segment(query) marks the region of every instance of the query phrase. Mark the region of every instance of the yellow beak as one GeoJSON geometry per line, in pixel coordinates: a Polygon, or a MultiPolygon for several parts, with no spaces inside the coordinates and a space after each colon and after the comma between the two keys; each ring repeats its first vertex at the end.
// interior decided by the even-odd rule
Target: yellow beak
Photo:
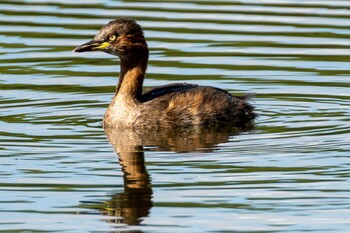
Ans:
{"type": "Polygon", "coordinates": [[[109,42],[99,41],[92,40],[79,46],[74,49],[73,52],[84,52],[95,51],[99,51],[103,50],[108,47],[110,43],[109,42]]]}

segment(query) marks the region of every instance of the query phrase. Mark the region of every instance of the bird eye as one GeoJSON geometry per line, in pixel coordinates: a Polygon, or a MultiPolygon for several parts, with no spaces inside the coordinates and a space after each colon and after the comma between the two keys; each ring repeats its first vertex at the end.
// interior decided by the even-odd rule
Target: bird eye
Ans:
{"type": "Polygon", "coordinates": [[[110,41],[114,41],[116,38],[116,36],[114,35],[110,36],[109,39],[110,41]]]}

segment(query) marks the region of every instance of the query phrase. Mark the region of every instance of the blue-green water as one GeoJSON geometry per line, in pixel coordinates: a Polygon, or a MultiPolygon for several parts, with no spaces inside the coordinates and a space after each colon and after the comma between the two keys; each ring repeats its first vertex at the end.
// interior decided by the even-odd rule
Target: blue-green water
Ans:
{"type": "Polygon", "coordinates": [[[0,6],[0,232],[264,232],[348,232],[350,227],[350,145],[350,1],[249,0],[233,1],[132,1],[2,0],[0,6]],[[177,137],[167,132],[138,135],[113,132],[109,135],[110,144],[102,128],[101,120],[113,94],[119,71],[119,59],[100,53],[77,54],[70,52],[74,47],[92,38],[103,24],[120,16],[132,16],[143,26],[150,49],[150,60],[145,88],[177,82],[185,82],[216,86],[238,95],[249,92],[257,94],[253,101],[259,116],[254,129],[240,134],[201,133],[177,137]]]}

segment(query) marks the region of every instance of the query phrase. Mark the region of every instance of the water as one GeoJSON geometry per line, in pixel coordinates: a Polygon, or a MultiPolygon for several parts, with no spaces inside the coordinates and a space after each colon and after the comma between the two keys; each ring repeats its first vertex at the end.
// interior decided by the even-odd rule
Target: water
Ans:
{"type": "Polygon", "coordinates": [[[0,90],[0,230],[4,232],[259,232],[348,232],[350,225],[349,153],[350,85],[350,1],[300,1],[252,0],[230,1],[132,1],[2,0],[0,4],[0,90]],[[146,87],[185,81],[224,88],[234,94],[257,93],[253,103],[259,116],[255,129],[246,132],[218,133],[203,132],[176,138],[169,132],[151,133],[145,136],[127,134],[118,139],[118,132],[109,132],[110,144],[101,126],[101,119],[116,86],[119,60],[103,53],[75,54],[71,52],[74,47],[90,39],[107,21],[123,15],[134,17],[143,26],[151,50],[146,87]]]}

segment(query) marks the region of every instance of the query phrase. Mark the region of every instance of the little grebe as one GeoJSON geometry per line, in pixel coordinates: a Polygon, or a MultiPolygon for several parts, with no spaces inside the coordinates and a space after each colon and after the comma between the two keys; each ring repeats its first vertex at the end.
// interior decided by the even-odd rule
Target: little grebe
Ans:
{"type": "Polygon", "coordinates": [[[73,52],[101,51],[118,56],[121,61],[121,67],[119,79],[115,94],[105,114],[103,122],[105,127],[141,128],[168,127],[185,127],[197,125],[234,125],[240,127],[252,122],[256,116],[251,105],[246,102],[247,97],[234,97],[226,91],[218,88],[184,83],[168,85],[149,90],[142,93],[143,82],[148,61],[149,51],[141,26],[129,18],[123,17],[116,20],[110,21],[107,25],[103,26],[94,39],[74,49],[73,52]]]}

